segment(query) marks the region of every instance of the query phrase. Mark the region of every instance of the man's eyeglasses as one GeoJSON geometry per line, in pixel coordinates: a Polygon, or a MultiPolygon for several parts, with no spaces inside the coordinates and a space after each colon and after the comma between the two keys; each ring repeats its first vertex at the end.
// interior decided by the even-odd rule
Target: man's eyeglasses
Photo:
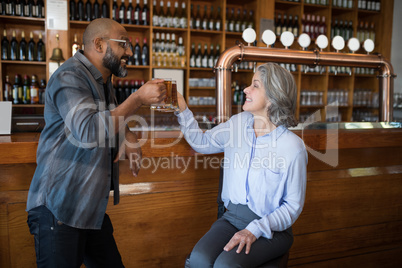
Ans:
{"type": "Polygon", "coordinates": [[[129,40],[116,39],[108,38],[104,37],[106,38],[101,38],[103,39],[112,41],[119,42],[124,49],[131,48],[131,44],[129,40]]]}

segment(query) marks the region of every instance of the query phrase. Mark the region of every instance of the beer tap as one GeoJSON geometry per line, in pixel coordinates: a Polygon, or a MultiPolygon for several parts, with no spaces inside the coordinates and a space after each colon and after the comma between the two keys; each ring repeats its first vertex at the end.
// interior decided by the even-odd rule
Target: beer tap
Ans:
{"type": "MultiPolygon", "coordinates": [[[[327,49],[327,47],[329,43],[328,38],[324,35],[319,35],[316,40],[315,44],[319,47],[321,53],[326,47],[327,49]]],[[[320,69],[320,73],[321,75],[324,71],[325,67],[323,65],[320,69]]]]}
{"type": "MultiPolygon", "coordinates": [[[[301,46],[303,51],[307,51],[308,48],[311,43],[311,39],[309,35],[305,33],[303,33],[299,36],[298,41],[299,45],[301,46]]],[[[302,66],[304,73],[307,73],[308,67],[307,65],[302,65],[302,66]]]]}

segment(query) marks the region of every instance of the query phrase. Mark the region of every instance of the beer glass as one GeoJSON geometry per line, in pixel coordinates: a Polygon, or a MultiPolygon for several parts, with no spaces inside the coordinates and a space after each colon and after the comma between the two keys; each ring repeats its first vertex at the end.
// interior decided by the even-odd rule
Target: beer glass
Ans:
{"type": "MultiPolygon", "coordinates": [[[[159,111],[162,112],[172,112],[176,109],[173,108],[172,101],[172,82],[173,82],[171,78],[162,78],[166,87],[166,96],[163,102],[156,104],[152,104],[150,108],[153,110],[159,111]]],[[[176,90],[175,94],[176,104],[177,102],[177,92],[176,90]]]]}

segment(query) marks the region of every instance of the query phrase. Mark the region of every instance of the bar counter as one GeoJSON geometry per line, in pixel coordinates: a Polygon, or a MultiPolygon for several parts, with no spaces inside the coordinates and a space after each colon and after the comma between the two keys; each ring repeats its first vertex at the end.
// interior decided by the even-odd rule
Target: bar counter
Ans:
{"type": "MultiPolygon", "coordinates": [[[[288,267],[401,267],[402,243],[402,129],[400,124],[376,123],[327,123],[292,130],[304,140],[309,152],[307,194],[303,212],[293,227],[295,240],[290,252],[288,267]]],[[[142,132],[143,166],[137,179],[131,176],[128,160],[120,160],[121,201],[116,207],[110,202],[107,212],[112,219],[115,237],[126,267],[156,267],[184,267],[185,259],[194,245],[217,218],[217,198],[219,178],[219,162],[223,155],[201,155],[192,150],[178,131],[165,132],[142,132]]],[[[33,236],[29,234],[25,209],[28,190],[35,168],[36,151],[40,133],[18,133],[0,137],[0,267],[36,267],[33,236]]]]}

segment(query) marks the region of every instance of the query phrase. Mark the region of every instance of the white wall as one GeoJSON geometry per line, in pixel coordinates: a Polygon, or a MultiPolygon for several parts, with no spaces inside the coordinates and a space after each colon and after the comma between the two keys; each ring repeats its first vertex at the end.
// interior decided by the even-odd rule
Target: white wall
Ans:
{"type": "Polygon", "coordinates": [[[394,69],[394,73],[398,76],[394,81],[394,92],[402,93],[402,52],[401,48],[402,44],[402,0],[394,0],[393,28],[392,33],[391,59],[390,60],[394,69]]]}

